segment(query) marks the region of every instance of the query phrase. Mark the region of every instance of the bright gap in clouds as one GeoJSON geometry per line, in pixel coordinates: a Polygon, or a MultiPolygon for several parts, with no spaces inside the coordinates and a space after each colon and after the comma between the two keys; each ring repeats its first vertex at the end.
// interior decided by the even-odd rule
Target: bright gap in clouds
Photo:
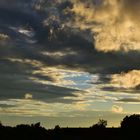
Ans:
{"type": "MultiPolygon", "coordinates": [[[[101,89],[109,85],[110,83],[104,84],[100,81],[99,74],[90,74],[90,73],[71,70],[53,67],[42,67],[44,68],[33,72],[35,74],[40,73],[44,76],[50,75],[49,76],[53,77],[53,81],[43,80],[44,81],[32,77],[32,80],[36,83],[43,84],[46,88],[50,85],[54,85],[60,87],[66,87],[68,88],[66,92],[70,89],[77,89],[71,93],[76,96],[67,96],[61,97],[54,102],[45,101],[45,99],[37,98],[35,92],[26,93],[22,99],[17,99],[1,100],[0,103],[1,108],[0,110],[1,114],[11,116],[15,115],[20,118],[21,117],[34,117],[38,116],[51,117],[56,118],[56,119],[65,117],[69,120],[71,118],[83,117],[83,114],[87,118],[101,117],[109,119],[115,114],[119,116],[118,119],[125,115],[131,113],[130,110],[133,110],[136,106],[140,106],[138,99],[140,99],[139,93],[134,95],[121,91],[116,92],[110,91],[105,91],[101,89]],[[127,109],[127,103],[131,107],[127,109]],[[63,100],[63,102],[59,102],[59,100],[63,100]],[[109,117],[106,117],[108,113],[109,117]]],[[[47,98],[49,92],[53,93],[51,90],[49,91],[46,90],[45,98],[47,98]]],[[[134,113],[139,113],[139,109],[137,108],[134,113]]],[[[88,123],[84,125],[87,126],[88,123]]],[[[111,123],[108,125],[111,125],[112,121],[111,123]]],[[[60,92],[62,91],[57,91],[60,92]]],[[[58,94],[60,93],[55,93],[58,94]]]]}

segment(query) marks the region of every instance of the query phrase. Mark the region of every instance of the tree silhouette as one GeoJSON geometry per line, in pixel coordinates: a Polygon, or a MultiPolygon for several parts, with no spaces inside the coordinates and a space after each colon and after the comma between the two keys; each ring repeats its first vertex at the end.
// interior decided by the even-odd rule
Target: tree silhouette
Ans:
{"type": "Polygon", "coordinates": [[[107,120],[100,119],[98,122],[99,123],[97,123],[90,127],[93,128],[106,128],[107,124],[107,120]]]}
{"type": "Polygon", "coordinates": [[[132,114],[134,115],[126,116],[121,123],[121,128],[140,128],[140,115],[138,114],[132,114]]]}

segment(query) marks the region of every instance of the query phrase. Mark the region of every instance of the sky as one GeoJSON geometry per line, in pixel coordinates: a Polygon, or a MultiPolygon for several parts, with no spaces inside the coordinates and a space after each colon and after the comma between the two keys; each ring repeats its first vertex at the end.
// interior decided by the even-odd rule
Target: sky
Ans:
{"type": "Polygon", "coordinates": [[[0,3],[0,87],[0,119],[3,124],[15,126],[16,124],[41,122],[41,124],[47,128],[52,128],[57,124],[63,127],[88,127],[96,123],[100,119],[104,119],[108,121],[108,126],[119,126],[122,119],[127,115],[140,113],[140,37],[140,21],[139,12],[140,0],[86,0],[23,0],[13,0],[13,3],[9,5],[10,0],[1,0],[0,3]]]}

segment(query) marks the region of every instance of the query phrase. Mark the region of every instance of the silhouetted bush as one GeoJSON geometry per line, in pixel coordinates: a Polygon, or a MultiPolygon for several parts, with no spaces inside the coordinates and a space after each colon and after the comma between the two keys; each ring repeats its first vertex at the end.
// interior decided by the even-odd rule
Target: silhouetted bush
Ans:
{"type": "Polygon", "coordinates": [[[61,129],[60,128],[59,124],[58,126],[57,124],[54,129],[57,130],[61,129]]]}

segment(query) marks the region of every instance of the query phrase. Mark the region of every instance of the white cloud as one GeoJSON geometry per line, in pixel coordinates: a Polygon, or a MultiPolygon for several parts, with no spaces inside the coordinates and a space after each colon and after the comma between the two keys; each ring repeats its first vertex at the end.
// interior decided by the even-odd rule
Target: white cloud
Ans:
{"type": "Polygon", "coordinates": [[[122,113],[123,112],[123,108],[122,107],[117,105],[113,105],[111,110],[113,111],[111,112],[118,113],[122,113]]]}
{"type": "Polygon", "coordinates": [[[133,2],[129,0],[120,1],[116,0],[101,0],[97,4],[95,0],[91,1],[91,0],[84,2],[80,0],[73,0],[74,6],[72,10],[75,14],[75,20],[73,24],[72,22],[73,26],[74,26],[83,30],[90,29],[93,34],[94,34],[95,44],[95,48],[99,51],[109,52],[112,51],[118,51],[123,50],[121,51],[127,52],[133,50],[140,50],[140,41],[139,37],[140,35],[139,24],[140,22],[138,8],[140,4],[139,2],[133,2]]]}
{"type": "Polygon", "coordinates": [[[115,87],[124,88],[128,89],[129,88],[135,88],[140,85],[140,70],[134,70],[130,71],[127,73],[116,74],[112,75],[111,80],[111,84],[115,87]]]}
{"type": "Polygon", "coordinates": [[[33,97],[34,96],[30,93],[26,93],[25,95],[25,99],[32,99],[33,97]]]}

